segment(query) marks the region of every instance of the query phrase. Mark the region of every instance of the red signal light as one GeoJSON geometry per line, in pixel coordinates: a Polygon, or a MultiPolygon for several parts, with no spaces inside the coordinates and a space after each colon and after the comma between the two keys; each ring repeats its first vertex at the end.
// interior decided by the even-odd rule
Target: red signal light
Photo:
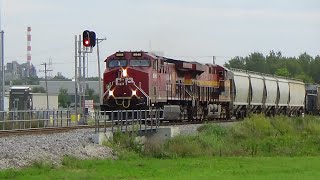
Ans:
{"type": "Polygon", "coordinates": [[[85,47],[89,47],[90,45],[90,40],[89,39],[85,39],[84,41],[84,45],[85,47]]]}
{"type": "Polygon", "coordinates": [[[84,31],[83,32],[83,46],[86,47],[94,47],[96,44],[96,36],[95,32],[87,30],[86,30],[84,31]]]}

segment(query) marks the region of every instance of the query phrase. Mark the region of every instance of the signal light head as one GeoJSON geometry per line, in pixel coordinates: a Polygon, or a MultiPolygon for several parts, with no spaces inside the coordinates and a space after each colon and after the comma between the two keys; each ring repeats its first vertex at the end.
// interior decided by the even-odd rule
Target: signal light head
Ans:
{"type": "Polygon", "coordinates": [[[94,47],[96,44],[96,36],[95,32],[87,30],[86,30],[84,31],[83,32],[83,46],[88,47],[94,47]]]}
{"type": "Polygon", "coordinates": [[[84,44],[82,44],[86,47],[89,47],[90,45],[90,40],[89,39],[85,39],[84,42],[84,44]]]}

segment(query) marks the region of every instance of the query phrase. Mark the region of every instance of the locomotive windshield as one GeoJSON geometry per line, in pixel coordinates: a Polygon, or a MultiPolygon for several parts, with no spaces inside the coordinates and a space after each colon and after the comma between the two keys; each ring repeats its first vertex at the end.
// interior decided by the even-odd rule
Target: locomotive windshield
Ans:
{"type": "Polygon", "coordinates": [[[127,60],[110,60],[108,64],[108,67],[112,68],[113,67],[121,67],[119,66],[123,67],[127,66],[127,60]]]}
{"type": "Polygon", "coordinates": [[[150,65],[150,61],[148,60],[141,60],[133,59],[135,60],[130,60],[130,66],[137,67],[137,66],[144,67],[149,67],[150,65]]]}

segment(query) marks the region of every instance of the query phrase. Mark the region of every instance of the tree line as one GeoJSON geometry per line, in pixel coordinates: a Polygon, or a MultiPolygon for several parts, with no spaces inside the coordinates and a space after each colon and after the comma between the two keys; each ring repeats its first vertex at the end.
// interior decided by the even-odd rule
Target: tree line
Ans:
{"type": "Polygon", "coordinates": [[[320,84],[320,55],[313,57],[306,53],[301,54],[297,57],[289,57],[283,56],[280,51],[277,52],[271,51],[268,55],[264,56],[262,53],[256,52],[252,53],[248,56],[244,57],[237,56],[229,60],[224,66],[228,68],[234,68],[247,70],[269,74],[287,77],[294,78],[302,80],[306,83],[316,83],[320,84]]]}

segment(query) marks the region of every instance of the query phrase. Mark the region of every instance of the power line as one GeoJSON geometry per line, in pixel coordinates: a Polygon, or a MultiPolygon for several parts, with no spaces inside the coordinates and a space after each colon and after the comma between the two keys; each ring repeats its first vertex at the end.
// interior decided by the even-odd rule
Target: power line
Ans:
{"type": "Polygon", "coordinates": [[[40,70],[40,72],[44,72],[45,73],[45,77],[46,91],[47,105],[47,110],[49,110],[49,103],[48,92],[47,77],[47,72],[53,71],[51,69],[47,69],[47,63],[41,63],[43,64],[40,64],[44,66],[44,70],[40,70]]]}

